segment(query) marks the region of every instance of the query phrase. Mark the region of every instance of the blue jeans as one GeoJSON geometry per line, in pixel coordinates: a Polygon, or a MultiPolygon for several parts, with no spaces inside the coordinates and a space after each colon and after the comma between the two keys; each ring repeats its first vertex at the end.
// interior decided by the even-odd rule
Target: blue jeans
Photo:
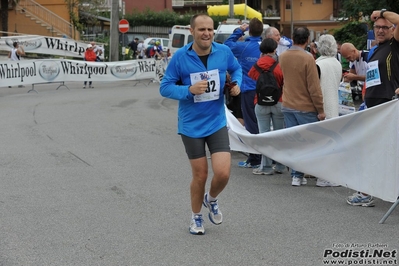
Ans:
{"type": "MultiPolygon", "coordinates": [[[[284,115],[284,119],[286,128],[294,127],[299,125],[311,123],[319,121],[317,117],[318,114],[315,112],[303,112],[286,108],[282,108],[282,111],[284,115]]],[[[292,169],[291,174],[292,178],[293,177],[303,178],[304,174],[304,173],[292,169]]]]}
{"type": "MultiPolygon", "coordinates": [[[[284,116],[281,110],[281,102],[279,102],[275,105],[271,106],[265,106],[257,104],[255,107],[255,113],[257,118],[259,133],[269,132],[271,129],[271,121],[273,126],[273,130],[278,130],[284,128],[284,116]]],[[[262,154],[262,165],[264,171],[272,171],[272,159],[262,154]]],[[[282,164],[276,161],[276,171],[283,171],[286,167],[282,164]]]]}

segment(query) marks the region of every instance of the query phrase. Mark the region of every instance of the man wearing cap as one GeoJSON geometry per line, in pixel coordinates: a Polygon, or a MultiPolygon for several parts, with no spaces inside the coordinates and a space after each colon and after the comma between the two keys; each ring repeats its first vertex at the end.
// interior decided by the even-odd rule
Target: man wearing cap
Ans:
{"type": "MultiPolygon", "coordinates": [[[[84,54],[84,60],[87,61],[95,62],[97,57],[96,53],[94,51],[94,46],[93,48],[92,44],[88,44],[87,47],[87,48],[84,54]]],[[[92,85],[92,81],[89,81],[89,88],[95,88],[92,85]]],[[[85,81],[84,84],[83,89],[86,89],[87,81],[85,81]]]]}
{"type": "Polygon", "coordinates": [[[159,58],[163,57],[163,49],[161,45],[159,40],[158,39],[155,43],[155,44],[152,49],[154,50],[154,55],[155,59],[161,59],[159,58]]]}

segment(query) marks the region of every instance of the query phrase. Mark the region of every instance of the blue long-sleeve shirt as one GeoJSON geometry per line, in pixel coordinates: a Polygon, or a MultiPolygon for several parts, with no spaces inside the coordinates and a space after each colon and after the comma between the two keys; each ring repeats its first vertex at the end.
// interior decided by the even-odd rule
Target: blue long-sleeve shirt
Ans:
{"type": "Polygon", "coordinates": [[[244,42],[237,42],[245,33],[238,27],[232,34],[225,42],[224,44],[229,47],[235,56],[237,57],[238,61],[242,68],[243,76],[243,80],[242,84],[240,88],[242,93],[244,93],[247,91],[251,91],[256,89],[256,82],[248,76],[248,73],[251,68],[257,61],[260,57],[261,52],[259,48],[261,41],[261,37],[255,37],[251,36],[246,38],[244,42]]]}
{"type": "Polygon", "coordinates": [[[239,86],[241,86],[242,80],[242,72],[241,67],[231,51],[227,46],[213,42],[209,56],[207,60],[207,69],[193,49],[191,42],[177,51],[172,58],[169,63],[164,76],[161,82],[160,91],[161,95],[168,98],[174,99],[179,101],[178,114],[178,133],[194,138],[200,138],[208,136],[216,132],[227,124],[226,120],[224,103],[224,87],[227,71],[231,75],[232,81],[236,81],[239,86]],[[219,91],[219,98],[211,101],[197,102],[194,101],[194,95],[188,90],[192,83],[190,74],[197,73],[206,73],[213,70],[217,70],[219,77],[220,86],[219,91]]]}

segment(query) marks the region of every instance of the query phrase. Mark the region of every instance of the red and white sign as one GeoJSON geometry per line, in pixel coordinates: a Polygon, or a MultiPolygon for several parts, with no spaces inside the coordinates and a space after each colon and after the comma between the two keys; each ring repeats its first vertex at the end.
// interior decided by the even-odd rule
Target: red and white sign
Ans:
{"type": "Polygon", "coordinates": [[[123,33],[124,33],[128,32],[129,28],[129,22],[125,19],[121,19],[119,22],[119,23],[118,27],[120,32],[123,33]]]}

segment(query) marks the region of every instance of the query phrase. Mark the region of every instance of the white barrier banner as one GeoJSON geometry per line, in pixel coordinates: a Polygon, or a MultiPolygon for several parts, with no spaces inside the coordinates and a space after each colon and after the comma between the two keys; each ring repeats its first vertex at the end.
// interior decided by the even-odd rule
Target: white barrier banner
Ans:
{"type": "Polygon", "coordinates": [[[240,138],[239,134],[250,134],[245,128],[233,115],[229,109],[225,105],[226,114],[228,123],[227,124],[228,133],[229,135],[230,149],[234,151],[242,151],[248,153],[256,154],[260,154],[260,152],[254,149],[246,143],[240,138]]]}
{"type": "MultiPolygon", "coordinates": [[[[81,57],[82,59],[88,43],[78,42],[73,39],[34,35],[23,35],[25,36],[20,36],[0,37],[0,50],[6,51],[10,51],[13,47],[13,42],[18,42],[20,46],[22,46],[25,52],[26,53],[30,53],[45,54],[61,56],[70,57],[81,57]]],[[[103,58],[102,54],[99,58],[103,58]]]]}
{"type": "MultiPolygon", "coordinates": [[[[247,145],[259,152],[294,169],[361,192],[367,193],[386,201],[395,202],[399,195],[399,101],[395,100],[366,110],[323,121],[275,131],[254,135],[243,129],[232,115],[226,109],[229,130],[234,132],[241,141],[241,145],[247,145]]],[[[229,134],[231,142],[235,143],[235,139],[229,134]]]]}
{"type": "Polygon", "coordinates": [[[135,60],[112,62],[91,62],[74,60],[54,59],[46,59],[44,60],[31,60],[9,61],[0,61],[0,86],[9,86],[53,82],[80,81],[102,81],[133,80],[150,79],[155,78],[155,59],[149,59],[135,60]]]}

